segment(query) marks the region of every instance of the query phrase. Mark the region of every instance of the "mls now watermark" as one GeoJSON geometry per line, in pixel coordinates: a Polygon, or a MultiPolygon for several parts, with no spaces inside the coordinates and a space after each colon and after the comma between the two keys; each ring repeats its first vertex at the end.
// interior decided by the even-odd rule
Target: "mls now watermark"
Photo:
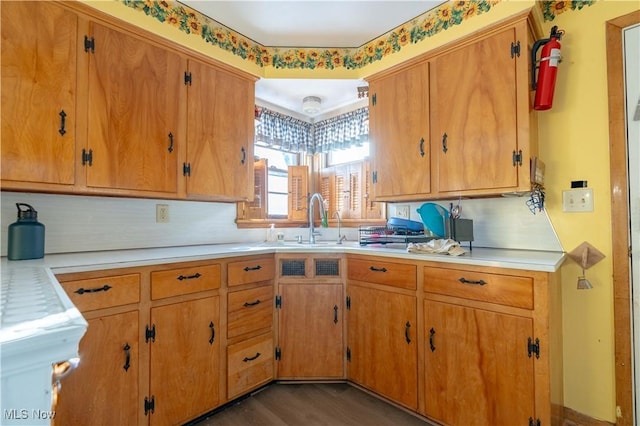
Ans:
{"type": "Polygon", "coordinates": [[[54,419],[56,414],[55,411],[35,409],[5,409],[3,414],[4,420],[37,420],[54,419]]]}

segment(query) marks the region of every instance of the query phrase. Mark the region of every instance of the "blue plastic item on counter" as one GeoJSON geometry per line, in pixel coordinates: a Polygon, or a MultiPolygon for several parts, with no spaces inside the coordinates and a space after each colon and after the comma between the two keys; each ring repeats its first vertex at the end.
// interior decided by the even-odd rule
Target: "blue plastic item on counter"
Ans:
{"type": "Polygon", "coordinates": [[[438,238],[445,238],[446,234],[445,229],[445,221],[449,218],[449,213],[447,209],[435,203],[425,203],[419,208],[417,210],[425,226],[438,238]]]}
{"type": "Polygon", "coordinates": [[[424,231],[424,225],[422,222],[414,221],[407,219],[395,217],[390,217],[387,223],[389,228],[396,228],[405,229],[410,232],[420,232],[424,231]]]}

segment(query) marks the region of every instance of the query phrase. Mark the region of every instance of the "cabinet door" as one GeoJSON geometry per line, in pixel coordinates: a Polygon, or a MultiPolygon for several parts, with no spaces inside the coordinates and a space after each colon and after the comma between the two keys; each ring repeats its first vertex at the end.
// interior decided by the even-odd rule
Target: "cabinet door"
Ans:
{"type": "Polygon", "coordinates": [[[192,82],[188,88],[187,161],[190,171],[187,181],[187,195],[195,198],[208,197],[230,200],[248,200],[253,198],[253,187],[254,99],[254,83],[225,71],[190,59],[188,67],[192,82]]]}
{"type": "MultiPolygon", "coordinates": [[[[433,136],[434,150],[438,157],[438,192],[517,187],[518,171],[513,162],[513,153],[518,150],[517,113],[528,114],[528,111],[517,112],[516,93],[516,70],[517,60],[512,56],[510,48],[515,39],[515,29],[509,29],[439,57],[434,62],[433,69],[436,84],[432,96],[436,104],[433,136]]],[[[526,42],[523,49],[526,53],[526,42]]]]}
{"type": "Polygon", "coordinates": [[[61,391],[58,397],[55,421],[57,425],[136,425],[141,406],[138,391],[139,366],[138,355],[138,311],[92,319],[88,321],[88,328],[80,343],[79,350],[80,362],[76,370],[61,380],[61,391]]]}
{"type": "Polygon", "coordinates": [[[430,166],[431,158],[429,139],[430,135],[429,98],[429,64],[425,62],[378,80],[370,81],[370,103],[371,143],[374,179],[373,187],[376,199],[385,200],[403,195],[412,196],[429,194],[431,190],[430,166]]]}
{"type": "Polygon", "coordinates": [[[417,409],[417,358],[416,329],[416,297],[391,292],[351,285],[348,290],[350,305],[348,313],[348,347],[350,354],[350,361],[347,365],[349,379],[392,400],[415,410],[417,409]]]}
{"type": "Polygon", "coordinates": [[[75,153],[77,30],[77,17],[51,2],[31,1],[2,1],[1,6],[1,28],[2,38],[1,61],[1,180],[73,185],[75,181],[74,161],[75,153]]]}
{"type": "Polygon", "coordinates": [[[281,352],[281,359],[277,362],[278,378],[344,378],[343,362],[344,358],[343,341],[342,284],[295,284],[281,286],[282,307],[279,313],[279,345],[281,352]]]}
{"type": "Polygon", "coordinates": [[[426,337],[425,341],[426,415],[446,424],[471,425],[500,425],[527,424],[530,417],[534,417],[534,357],[528,357],[527,342],[533,331],[532,319],[426,300],[424,304],[426,337]]]}
{"type": "Polygon", "coordinates": [[[92,153],[92,161],[85,165],[87,172],[87,186],[92,187],[126,190],[149,191],[175,194],[177,190],[177,152],[180,134],[179,124],[185,91],[183,79],[186,62],[177,54],[115,30],[92,22],[90,31],[95,47],[89,55],[88,126],[88,148],[92,153]]]}
{"type": "Polygon", "coordinates": [[[151,425],[168,424],[181,424],[214,408],[219,402],[219,366],[220,346],[218,334],[220,333],[219,320],[219,297],[216,296],[151,308],[151,321],[156,329],[155,341],[150,344],[150,382],[151,394],[155,397],[154,412],[150,415],[151,425]]]}

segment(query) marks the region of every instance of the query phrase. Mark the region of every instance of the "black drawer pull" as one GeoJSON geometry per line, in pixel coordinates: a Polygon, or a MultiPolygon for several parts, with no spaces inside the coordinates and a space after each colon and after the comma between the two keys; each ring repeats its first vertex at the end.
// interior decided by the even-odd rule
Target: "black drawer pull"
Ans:
{"type": "Polygon", "coordinates": [[[434,337],[436,333],[436,332],[433,327],[430,330],[429,341],[430,349],[433,353],[436,349],[436,348],[434,344],[434,337]]]}
{"type": "Polygon", "coordinates": [[[131,348],[129,344],[127,342],[122,349],[125,351],[125,363],[123,367],[125,371],[129,371],[128,370],[130,367],[130,355],[131,357],[130,350],[131,348]]]}
{"type": "Polygon", "coordinates": [[[488,283],[483,280],[478,280],[476,281],[472,280],[468,280],[463,277],[461,277],[458,281],[464,284],[474,285],[478,285],[482,286],[488,283]]]}
{"type": "Polygon", "coordinates": [[[257,352],[255,356],[251,357],[245,357],[243,360],[243,362],[247,362],[252,361],[258,358],[261,354],[262,353],[257,352]]]}
{"type": "Polygon", "coordinates": [[[66,118],[67,114],[63,111],[65,110],[61,110],[59,114],[60,118],[60,127],[58,131],[60,134],[60,135],[64,136],[66,133],[66,128],[65,130],[66,124],[66,118]]]}
{"type": "Polygon", "coordinates": [[[369,269],[374,272],[387,272],[387,269],[383,267],[384,268],[377,268],[373,266],[372,265],[369,269]]]}
{"type": "Polygon", "coordinates": [[[261,265],[258,265],[254,267],[245,267],[244,270],[245,272],[252,271],[260,270],[261,269],[261,265]]]}
{"type": "Polygon", "coordinates": [[[334,311],[334,321],[333,319],[334,324],[337,324],[339,320],[338,319],[338,313],[339,309],[337,305],[334,305],[333,309],[334,311]]]}
{"type": "Polygon", "coordinates": [[[419,144],[419,152],[421,157],[424,157],[425,153],[424,148],[424,138],[421,138],[419,144]]]}
{"type": "Polygon", "coordinates": [[[209,327],[211,331],[211,336],[209,340],[209,343],[212,345],[215,339],[215,330],[213,322],[210,322],[209,327]]]}
{"type": "Polygon", "coordinates": [[[246,302],[242,305],[245,307],[248,307],[255,306],[261,303],[261,302],[259,299],[253,302],[246,302]]]}
{"type": "Polygon", "coordinates": [[[408,345],[409,344],[411,343],[410,333],[410,329],[411,325],[409,321],[407,321],[405,327],[405,339],[408,345]]]}
{"type": "Polygon", "coordinates": [[[74,292],[81,295],[85,293],[95,293],[103,291],[107,291],[111,289],[112,287],[106,284],[103,287],[86,289],[82,288],[78,289],[74,292]]]}
{"type": "Polygon", "coordinates": [[[168,153],[172,153],[174,149],[174,135],[170,132],[168,135],[169,141],[168,153]]]}
{"type": "Polygon", "coordinates": [[[196,279],[202,276],[200,273],[196,273],[196,274],[188,276],[180,275],[180,276],[176,278],[181,281],[183,280],[196,279]]]}

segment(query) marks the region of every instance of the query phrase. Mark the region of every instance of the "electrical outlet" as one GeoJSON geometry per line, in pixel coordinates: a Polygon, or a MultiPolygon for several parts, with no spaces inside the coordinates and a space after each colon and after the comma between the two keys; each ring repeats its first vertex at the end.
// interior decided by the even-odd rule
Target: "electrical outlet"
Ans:
{"type": "Polygon", "coordinates": [[[563,212],[590,212],[594,211],[593,192],[592,188],[576,188],[563,191],[563,212]]]}
{"type": "Polygon", "coordinates": [[[167,204],[157,204],[156,207],[156,223],[168,223],[169,221],[169,205],[167,204]]]}
{"type": "Polygon", "coordinates": [[[400,205],[396,206],[396,216],[399,218],[409,219],[410,217],[410,206],[408,205],[400,205]]]}

